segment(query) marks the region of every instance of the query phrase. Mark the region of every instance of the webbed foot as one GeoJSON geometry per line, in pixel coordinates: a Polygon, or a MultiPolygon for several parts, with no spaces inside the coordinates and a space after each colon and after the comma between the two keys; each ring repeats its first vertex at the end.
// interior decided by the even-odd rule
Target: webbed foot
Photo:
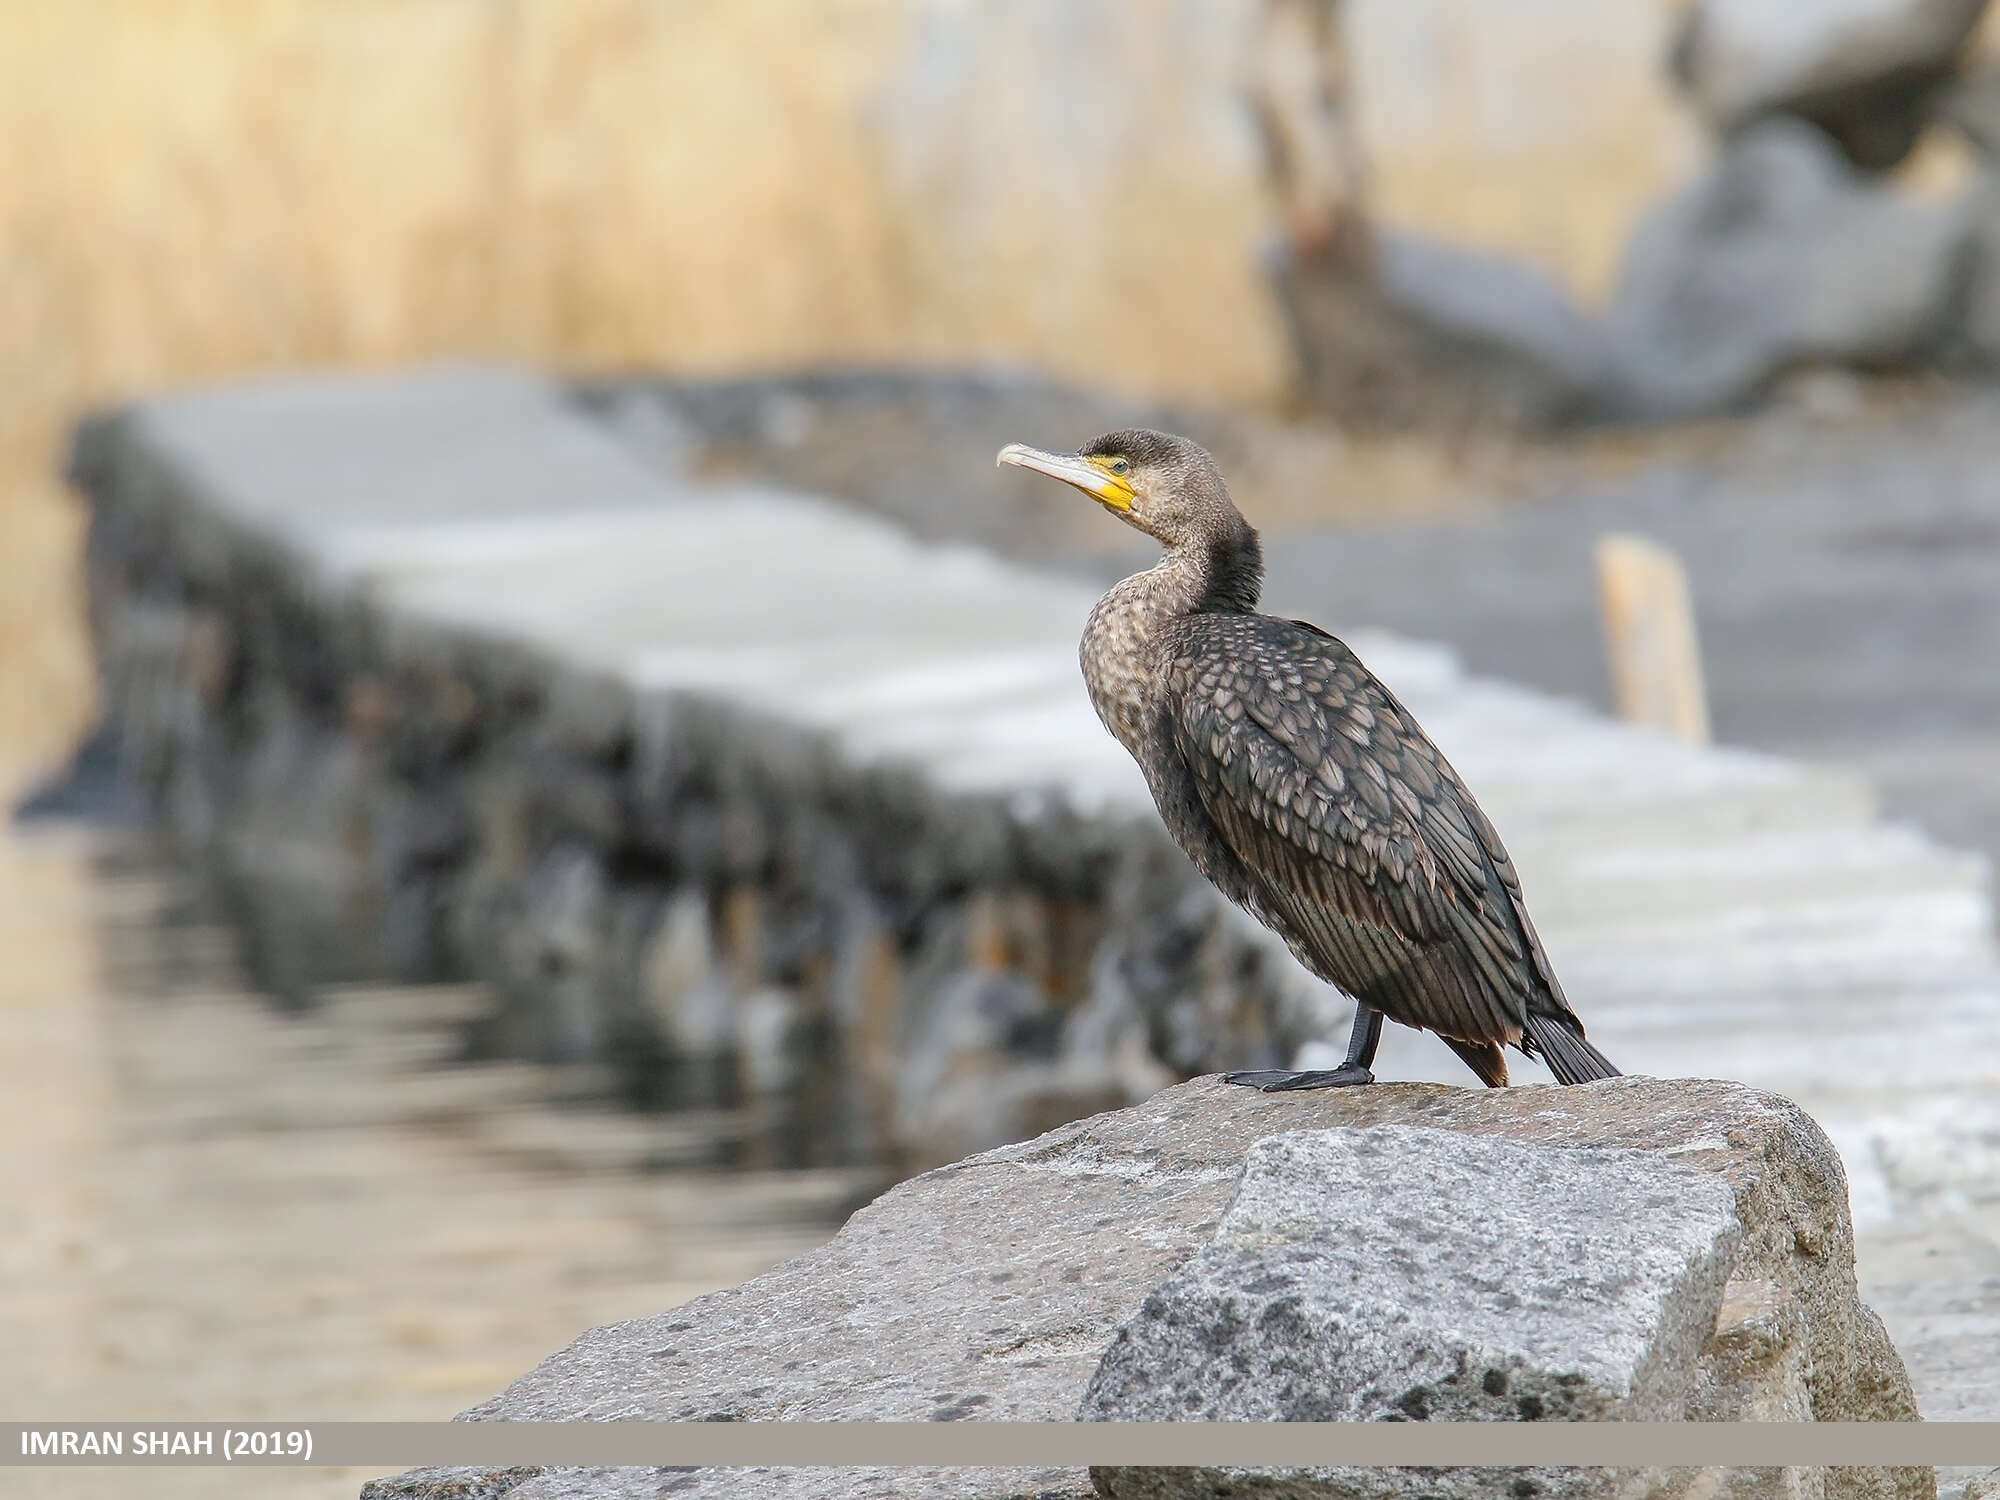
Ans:
{"type": "Polygon", "coordinates": [[[1352,1063],[1330,1070],[1250,1070],[1225,1073],[1222,1078],[1228,1083],[1256,1088],[1265,1092],[1287,1091],[1360,1086],[1375,1083],[1374,1074],[1367,1068],[1352,1063]]]}

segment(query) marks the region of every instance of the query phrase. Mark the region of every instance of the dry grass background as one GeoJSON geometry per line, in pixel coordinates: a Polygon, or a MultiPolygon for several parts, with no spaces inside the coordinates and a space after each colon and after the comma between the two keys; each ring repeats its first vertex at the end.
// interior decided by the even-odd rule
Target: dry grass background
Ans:
{"type": "MultiPolygon", "coordinates": [[[[1226,45],[1246,2],[949,3],[945,0],[0,0],[0,786],[55,758],[89,712],[90,670],[77,623],[79,518],[55,479],[63,437],[80,409],[155,387],[278,368],[495,356],[561,365],[733,369],[826,360],[1007,359],[1131,388],[1255,402],[1282,385],[1281,348],[1248,252],[1264,226],[1251,135],[1232,107],[1226,45]]],[[[1354,0],[1363,107],[1386,215],[1519,251],[1595,291],[1630,213],[1688,160],[1687,137],[1653,76],[1665,2],[1627,8],[1564,0],[1496,8],[1482,0],[1354,0]]]]}

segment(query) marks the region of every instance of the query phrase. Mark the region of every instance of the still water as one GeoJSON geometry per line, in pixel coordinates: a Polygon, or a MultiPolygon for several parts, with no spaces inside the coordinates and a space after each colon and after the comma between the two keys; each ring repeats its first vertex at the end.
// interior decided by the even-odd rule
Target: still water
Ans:
{"type": "MultiPolygon", "coordinates": [[[[234,934],[158,852],[130,837],[0,826],[0,1352],[0,1410],[23,1419],[440,1420],[489,1395],[589,1326],[654,1312],[750,1276],[823,1240],[882,1180],[865,1169],[711,1171],[691,1166],[688,1118],[639,1116],[579,1100],[574,1078],[528,1064],[459,1061],[461,1023],[485,1004],[471,987],[334,989],[306,1015],[279,1013],[247,987],[234,934]]],[[[8,1495],[353,1497],[370,1470],[9,1470],[8,1495]]]]}

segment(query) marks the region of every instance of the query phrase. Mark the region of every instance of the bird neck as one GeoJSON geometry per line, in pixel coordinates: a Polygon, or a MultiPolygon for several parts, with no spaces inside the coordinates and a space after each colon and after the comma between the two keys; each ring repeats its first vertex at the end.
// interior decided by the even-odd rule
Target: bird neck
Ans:
{"type": "Polygon", "coordinates": [[[1138,745],[1143,734],[1153,676],[1150,648],[1160,633],[1177,620],[1204,613],[1243,613],[1255,609],[1261,585],[1261,550],[1255,531],[1238,517],[1235,526],[1217,537],[1192,540],[1169,547],[1157,565],[1116,585],[1099,601],[1086,628],[1081,651],[1082,667],[1092,701],[1102,720],[1128,748],[1138,745]]]}
{"type": "Polygon", "coordinates": [[[1179,568],[1187,577],[1193,598],[1185,613],[1248,613],[1257,609],[1263,577],[1263,558],[1259,535],[1233,508],[1212,533],[1191,540],[1169,550],[1161,565],[1179,568]]]}
{"type": "Polygon", "coordinates": [[[1238,516],[1228,518],[1233,524],[1219,525],[1214,533],[1193,537],[1168,546],[1155,567],[1127,579],[1106,598],[1141,639],[1148,640],[1170,621],[1195,614],[1246,613],[1255,610],[1260,595],[1263,569],[1261,545],[1256,531],[1238,516]]]}

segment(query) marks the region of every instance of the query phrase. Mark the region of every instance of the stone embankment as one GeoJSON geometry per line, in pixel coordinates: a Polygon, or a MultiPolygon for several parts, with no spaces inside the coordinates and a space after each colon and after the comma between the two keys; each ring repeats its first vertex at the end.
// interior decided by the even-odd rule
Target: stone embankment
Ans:
{"type": "MultiPolygon", "coordinates": [[[[1856,1290],[1851,1226],[1838,1156],[1810,1119],[1784,1100],[1733,1084],[1624,1079],[1573,1089],[1458,1090],[1419,1084],[1272,1097],[1205,1079],[908,1180],[854,1215],[836,1239],[751,1281],[649,1318],[593,1330],[466,1416],[466,1420],[1915,1420],[1916,1404],[1900,1357],[1856,1290]]],[[[1307,1497],[1542,1495],[1912,1500],[1936,1493],[1930,1469],[1702,1470],[811,1470],[426,1470],[369,1485],[368,1500],[657,1496],[1048,1497],[1246,1494],[1307,1497]]]]}
{"type": "MultiPolygon", "coordinates": [[[[764,485],[697,481],[705,424],[735,421],[780,442],[825,414],[811,386],[707,402],[643,384],[597,394],[598,417],[551,383],[507,372],[467,370],[224,388],[147,402],[93,422],[79,437],[74,472],[92,500],[92,612],[113,723],[131,764],[188,846],[204,853],[243,914],[264,982],[306,1004],[315,982],[379,976],[483,978],[502,1002],[470,1039],[478,1050],[606,1063],[636,1099],[724,1107],[778,1130],[785,1159],[870,1154],[920,1167],[1146,1096],[1172,1078],[1226,1066],[1292,1063],[1340,1036],[1346,1007],[1202,882],[1163,838],[1135,768],[1090,716],[1073,658],[1094,587],[910,536],[866,515],[764,485]]],[[[1876,822],[1865,785],[1837,773],[1661,740],[1534,694],[1462,677],[1446,653],[1386,637],[1350,637],[1458,764],[1509,841],[1553,958],[1605,1050],[1634,1072],[1731,1075],[1797,1096],[1829,1124],[1871,1215],[1892,1210],[1875,1162],[1939,1128],[1917,1099],[1849,1088],[1854,1060],[1926,1050],[1936,1084],[1988,1067],[1996,992],[1981,865],[1876,822]]],[[[1392,1027],[1385,1075],[1463,1079],[1442,1047],[1392,1027]]],[[[880,465],[941,462],[918,421],[880,465]]],[[[947,464],[937,514],[955,509],[947,464]]],[[[1085,432],[1014,433],[1059,444],[1085,432]]]]}

